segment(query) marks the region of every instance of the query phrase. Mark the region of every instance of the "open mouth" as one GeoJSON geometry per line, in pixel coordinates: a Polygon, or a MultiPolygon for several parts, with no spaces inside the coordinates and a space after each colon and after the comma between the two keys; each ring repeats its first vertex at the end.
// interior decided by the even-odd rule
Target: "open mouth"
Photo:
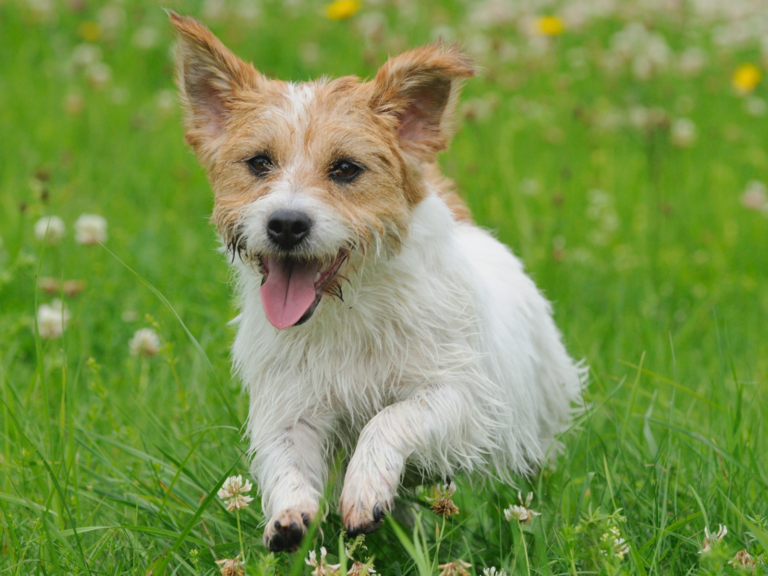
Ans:
{"type": "Polygon", "coordinates": [[[335,276],[347,256],[347,251],[341,250],[333,263],[327,264],[327,260],[315,259],[299,259],[288,256],[271,255],[260,258],[260,262],[264,277],[260,292],[263,307],[267,318],[272,325],[280,330],[306,322],[313,314],[323,295],[323,291],[335,276]]]}

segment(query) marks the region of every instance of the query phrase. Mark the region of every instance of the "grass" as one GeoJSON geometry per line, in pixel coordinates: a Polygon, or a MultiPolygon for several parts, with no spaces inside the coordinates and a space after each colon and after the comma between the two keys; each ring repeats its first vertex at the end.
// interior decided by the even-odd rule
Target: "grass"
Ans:
{"type": "MultiPolygon", "coordinates": [[[[768,552],[768,306],[765,216],[742,207],[738,198],[750,180],[768,180],[768,117],[750,115],[730,84],[731,73],[743,61],[760,62],[756,46],[715,50],[705,27],[688,18],[649,12],[644,16],[678,53],[695,42],[709,51],[708,65],[692,78],[667,67],[646,80],[601,68],[613,34],[625,25],[619,17],[593,20],[584,30],[567,30],[542,53],[527,48],[527,39],[510,27],[471,31],[464,2],[366,5],[350,22],[323,19],[321,3],[262,3],[256,19],[234,14],[211,18],[214,5],[180,0],[169,8],[207,18],[224,42],[268,74],[297,81],[322,74],[371,76],[389,53],[430,40],[435,26],[474,45],[484,42],[497,47],[480,58],[485,74],[466,85],[460,132],[441,160],[483,226],[490,227],[523,258],[530,273],[550,298],[571,353],[590,364],[589,408],[562,439],[566,450],[549,468],[512,486],[459,479],[458,515],[443,521],[418,497],[419,518],[413,526],[389,521],[356,552],[357,560],[371,557],[380,575],[436,574],[443,563],[463,558],[473,575],[492,565],[511,574],[737,574],[727,562],[740,549],[756,556],[768,552]],[[501,511],[517,501],[517,491],[536,493],[531,507],[542,514],[527,525],[507,521],[501,511]],[[682,116],[694,121],[699,136],[687,147],[674,146],[669,128],[682,116]],[[657,122],[643,129],[612,121],[640,105],[657,111],[657,122]],[[385,15],[387,31],[364,39],[359,24],[375,12],[385,15]],[[729,533],[712,552],[700,556],[705,527],[715,531],[722,523],[729,533]],[[630,546],[623,558],[615,553],[611,529],[630,546]],[[510,62],[499,56],[506,41],[519,51],[510,62]]],[[[307,551],[325,546],[331,563],[339,560],[341,526],[332,500],[327,522],[314,530],[300,554],[268,555],[262,545],[258,501],[236,518],[214,494],[227,475],[248,472],[241,432],[248,402],[229,373],[230,320],[235,315],[227,269],[207,217],[213,201],[203,172],[183,144],[179,113],[168,100],[172,87],[171,30],[157,4],[133,0],[115,4],[0,1],[0,542],[0,574],[217,574],[214,560],[238,555],[242,536],[248,574],[308,574],[307,551]],[[65,301],[73,317],[61,339],[43,340],[34,335],[35,309],[54,298],[37,289],[37,276],[85,280],[86,291],[65,301]],[[106,248],[75,244],[72,223],[82,212],[102,214],[110,223],[106,248]],[[164,349],[154,359],[130,356],[127,343],[136,329],[150,326],[160,333],[164,349]],[[39,216],[56,213],[68,224],[68,235],[57,245],[44,248],[32,232],[39,216]],[[111,70],[111,80],[99,87],[98,68],[72,64],[77,47],[89,39],[111,70]],[[111,29],[104,6],[124,17],[111,29]]],[[[766,97],[764,84],[749,97],[766,97]]]]}

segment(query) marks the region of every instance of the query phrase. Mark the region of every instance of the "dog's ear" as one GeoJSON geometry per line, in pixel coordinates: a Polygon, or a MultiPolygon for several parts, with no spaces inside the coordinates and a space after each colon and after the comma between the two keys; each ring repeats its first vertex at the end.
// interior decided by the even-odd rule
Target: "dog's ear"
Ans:
{"type": "Polygon", "coordinates": [[[229,50],[202,24],[193,18],[181,16],[169,10],[169,17],[179,34],[177,53],[177,82],[186,116],[187,131],[186,140],[204,161],[210,161],[215,150],[215,142],[224,131],[229,117],[229,109],[243,91],[256,90],[266,81],[253,66],[242,61],[229,50]]]}
{"type": "Polygon", "coordinates": [[[373,96],[372,105],[377,113],[390,115],[396,118],[398,135],[403,149],[423,162],[432,162],[437,153],[447,147],[452,131],[452,121],[462,80],[476,74],[470,58],[462,53],[458,46],[438,42],[402,54],[389,60],[381,67],[372,83],[373,96]]]}

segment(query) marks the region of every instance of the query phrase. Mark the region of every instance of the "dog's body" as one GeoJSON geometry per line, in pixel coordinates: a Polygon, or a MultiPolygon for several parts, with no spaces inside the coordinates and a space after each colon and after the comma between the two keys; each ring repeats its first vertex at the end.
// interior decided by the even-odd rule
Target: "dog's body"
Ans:
{"type": "Polygon", "coordinates": [[[236,370],[250,396],[249,430],[253,463],[267,522],[264,538],[271,550],[292,549],[299,544],[307,523],[317,515],[333,449],[342,443],[350,455],[339,507],[349,533],[374,531],[391,507],[407,463],[426,476],[444,477],[472,469],[503,477],[533,471],[567,421],[573,402],[579,399],[583,370],[567,356],[547,302],[508,249],[470,221],[465,207],[435,172],[433,156],[447,145],[450,115],[458,93],[458,79],[472,75],[471,64],[454,48],[435,44],[390,60],[371,83],[349,78],[296,85],[267,80],[232,55],[199,23],[171,14],[180,33],[179,83],[189,115],[187,136],[206,167],[217,196],[214,218],[237,270],[241,310],[233,352],[236,370]]]}

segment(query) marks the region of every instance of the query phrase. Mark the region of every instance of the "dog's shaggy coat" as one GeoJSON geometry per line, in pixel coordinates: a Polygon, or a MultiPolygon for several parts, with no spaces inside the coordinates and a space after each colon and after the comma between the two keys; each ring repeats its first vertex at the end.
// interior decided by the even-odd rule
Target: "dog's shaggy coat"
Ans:
{"type": "Polygon", "coordinates": [[[455,47],[435,43],[389,60],[370,83],[350,77],[297,84],[269,80],[229,52],[206,28],[194,20],[170,14],[180,36],[178,63],[180,92],[187,115],[187,139],[205,167],[215,193],[213,218],[237,272],[240,312],[233,350],[235,369],[250,397],[248,428],[253,464],[266,517],[265,544],[274,551],[297,547],[308,523],[318,514],[329,462],[339,444],[350,454],[339,506],[346,529],[353,534],[375,530],[391,507],[407,464],[426,477],[446,477],[472,469],[504,478],[533,472],[568,421],[573,403],[579,401],[584,371],[567,354],[547,303],[512,252],[472,222],[467,209],[433,165],[438,152],[446,148],[461,80],[475,73],[470,61],[455,47]],[[275,222],[276,214],[290,214],[295,219],[275,222]],[[293,234],[285,244],[284,229],[293,234]]]}

